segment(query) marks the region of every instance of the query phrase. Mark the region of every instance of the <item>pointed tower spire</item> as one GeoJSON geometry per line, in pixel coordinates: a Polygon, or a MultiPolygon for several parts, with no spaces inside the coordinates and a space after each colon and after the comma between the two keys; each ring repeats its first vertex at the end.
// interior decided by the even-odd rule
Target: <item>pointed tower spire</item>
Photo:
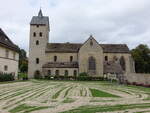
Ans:
{"type": "Polygon", "coordinates": [[[41,8],[38,14],[38,17],[43,17],[42,11],[41,8]]]}

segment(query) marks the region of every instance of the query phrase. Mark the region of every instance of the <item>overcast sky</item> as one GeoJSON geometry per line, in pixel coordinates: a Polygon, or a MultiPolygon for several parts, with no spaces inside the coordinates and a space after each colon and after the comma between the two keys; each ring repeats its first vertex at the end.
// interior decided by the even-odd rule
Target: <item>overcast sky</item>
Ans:
{"type": "Polygon", "coordinates": [[[41,6],[44,15],[49,16],[50,22],[50,38],[49,42],[66,42],[83,43],[88,38],[91,33],[99,43],[108,43],[119,44],[123,43],[128,44],[129,48],[131,49],[142,43],[150,46],[150,0],[2,0],[0,7],[0,26],[15,44],[19,45],[19,47],[24,49],[28,51],[29,41],[29,32],[30,26],[29,24],[31,20],[32,16],[37,15],[41,6]]]}

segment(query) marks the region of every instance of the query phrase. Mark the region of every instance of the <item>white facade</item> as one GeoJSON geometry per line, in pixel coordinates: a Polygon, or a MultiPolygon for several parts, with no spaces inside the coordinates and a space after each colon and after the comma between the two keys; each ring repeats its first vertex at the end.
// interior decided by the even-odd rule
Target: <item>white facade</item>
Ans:
{"type": "Polygon", "coordinates": [[[0,72],[7,73],[11,73],[15,74],[15,77],[17,77],[18,71],[18,66],[19,56],[18,52],[14,51],[4,47],[0,46],[0,72]]]}

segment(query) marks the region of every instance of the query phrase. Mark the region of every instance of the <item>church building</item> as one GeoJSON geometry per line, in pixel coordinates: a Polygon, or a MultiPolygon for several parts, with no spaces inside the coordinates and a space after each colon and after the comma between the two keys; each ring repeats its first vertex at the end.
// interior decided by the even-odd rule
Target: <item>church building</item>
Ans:
{"type": "Polygon", "coordinates": [[[134,62],[131,56],[130,50],[126,44],[102,44],[98,43],[92,35],[88,37],[86,41],[82,43],[49,43],[49,30],[50,32],[49,17],[47,16],[43,16],[41,9],[38,14],[38,16],[33,16],[33,17],[30,23],[30,37],[29,58],[29,65],[28,74],[29,78],[33,78],[34,76],[38,74],[44,77],[45,76],[49,75],[54,76],[66,76],[75,77],[79,75],[80,73],[85,72],[89,74],[89,76],[94,77],[101,77],[105,74],[117,74],[132,73],[135,71],[134,68],[134,62]]]}

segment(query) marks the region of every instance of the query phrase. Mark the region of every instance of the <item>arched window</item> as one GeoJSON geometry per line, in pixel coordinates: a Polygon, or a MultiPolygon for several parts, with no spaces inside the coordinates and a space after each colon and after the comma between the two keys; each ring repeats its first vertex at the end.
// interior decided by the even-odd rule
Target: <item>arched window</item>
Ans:
{"type": "Polygon", "coordinates": [[[96,70],[96,62],[94,57],[89,57],[89,70],[96,70]]]}
{"type": "Polygon", "coordinates": [[[126,65],[125,60],[123,56],[121,56],[120,60],[120,64],[121,66],[124,71],[126,70],[126,65]]]}
{"type": "Polygon", "coordinates": [[[36,64],[39,64],[39,58],[36,58],[36,64]]]}
{"type": "Polygon", "coordinates": [[[51,70],[48,70],[47,74],[50,75],[51,75],[51,70]]]}
{"type": "Polygon", "coordinates": [[[34,32],[33,35],[33,37],[36,37],[36,32],[34,32]]]}
{"type": "Polygon", "coordinates": [[[105,61],[108,61],[108,56],[105,56],[105,61]]]}
{"type": "Polygon", "coordinates": [[[59,70],[56,70],[55,73],[56,76],[59,76],[59,70]]]}
{"type": "Polygon", "coordinates": [[[40,31],[39,36],[42,37],[42,32],[41,33],[40,31]]]}
{"type": "Polygon", "coordinates": [[[77,71],[75,69],[73,73],[76,78],[77,75],[77,71]]]}
{"type": "Polygon", "coordinates": [[[57,59],[57,56],[54,56],[54,60],[56,63],[57,59]]]}
{"type": "Polygon", "coordinates": [[[40,79],[41,77],[39,69],[38,71],[37,69],[34,73],[34,78],[36,79],[40,79]]]}
{"type": "Polygon", "coordinates": [[[39,45],[39,41],[37,39],[36,44],[37,45],[39,45]]]}
{"type": "Polygon", "coordinates": [[[73,60],[73,56],[70,56],[70,62],[74,61],[73,60]]]}
{"type": "Polygon", "coordinates": [[[64,75],[67,76],[68,76],[68,70],[65,70],[65,71],[64,75]]]}

